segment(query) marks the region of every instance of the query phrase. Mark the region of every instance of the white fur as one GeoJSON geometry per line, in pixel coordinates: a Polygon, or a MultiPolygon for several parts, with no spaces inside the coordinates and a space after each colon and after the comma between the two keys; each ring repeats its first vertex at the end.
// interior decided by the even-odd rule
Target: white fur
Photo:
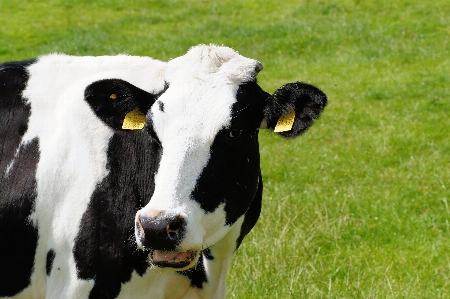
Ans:
{"type": "Polygon", "coordinates": [[[209,283],[202,289],[189,288],[189,280],[170,269],[149,268],[143,278],[133,272],[131,281],[123,285],[119,298],[177,298],[181,299],[198,298],[224,298],[226,275],[243,219],[243,216],[231,227],[225,225],[225,214],[223,204],[214,213],[206,214],[189,196],[209,158],[211,145],[217,132],[230,123],[231,106],[234,102],[238,85],[251,79],[259,62],[244,57],[229,48],[213,46],[199,46],[193,48],[185,55],[165,63],[148,58],[127,56],[77,57],[56,54],[40,57],[37,62],[29,67],[30,78],[23,95],[32,106],[28,129],[21,143],[25,144],[39,137],[40,159],[37,169],[37,196],[35,209],[29,220],[38,228],[39,239],[30,286],[14,298],[66,298],[75,299],[87,298],[95,282],[77,279],[75,263],[72,252],[82,216],[86,210],[91,196],[96,186],[108,173],[106,166],[107,145],[114,132],[97,118],[83,99],[83,92],[89,84],[100,79],[119,78],[149,92],[156,93],[163,89],[165,80],[170,83],[170,88],[158,99],[165,104],[164,114],[155,104],[152,109],[155,130],[163,145],[163,153],[156,179],[156,189],[150,203],[139,212],[154,210],[177,211],[186,215],[187,223],[187,238],[181,245],[186,249],[201,249],[210,246],[215,257],[213,261],[206,260],[209,283]],[[49,249],[54,249],[56,254],[51,274],[47,279],[45,268],[46,255],[49,249]]]}

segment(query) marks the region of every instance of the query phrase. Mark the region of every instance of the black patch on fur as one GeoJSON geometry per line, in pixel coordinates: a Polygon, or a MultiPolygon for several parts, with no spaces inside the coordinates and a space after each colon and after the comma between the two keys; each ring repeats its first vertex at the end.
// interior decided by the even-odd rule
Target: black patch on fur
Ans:
{"type": "Polygon", "coordinates": [[[73,252],[76,263],[78,278],[88,280],[93,279],[95,282],[89,298],[116,298],[120,292],[122,283],[128,282],[131,278],[132,272],[136,271],[139,275],[143,275],[148,267],[147,259],[149,252],[144,252],[136,247],[134,232],[135,224],[135,215],[138,210],[148,203],[154,191],[154,174],[160,159],[160,149],[157,143],[144,130],[134,131],[117,131],[109,142],[107,167],[110,172],[106,178],[98,185],[92,196],[86,212],[82,218],[79,232],[76,238],[73,252]]]}
{"type": "Polygon", "coordinates": [[[208,248],[203,250],[203,255],[206,259],[210,260],[214,260],[214,256],[212,255],[211,250],[212,249],[208,248]]]}
{"type": "Polygon", "coordinates": [[[251,128],[259,128],[264,116],[263,112],[266,100],[271,95],[260,88],[256,81],[252,81],[240,85],[236,95],[238,104],[235,104],[232,111],[232,116],[241,114],[245,114],[246,120],[251,128]]]}
{"type": "Polygon", "coordinates": [[[207,283],[208,281],[207,276],[204,265],[203,259],[204,257],[210,259],[206,256],[209,255],[210,257],[210,251],[209,249],[205,249],[199,257],[199,259],[197,263],[193,268],[186,270],[176,272],[178,273],[189,278],[191,281],[191,286],[200,289],[204,288],[203,287],[203,283],[207,283]]]}
{"type": "Polygon", "coordinates": [[[28,74],[26,68],[35,61],[30,59],[29,61],[15,62],[0,64],[0,174],[3,175],[12,160],[24,134],[28,127],[28,122],[30,114],[30,105],[26,103],[26,100],[22,98],[22,93],[26,86],[28,79],[28,74]]]}
{"type": "Polygon", "coordinates": [[[0,297],[7,296],[14,296],[27,287],[30,283],[30,279],[34,263],[38,237],[37,229],[29,222],[29,217],[33,210],[36,197],[36,167],[39,160],[39,154],[38,139],[34,139],[30,142],[21,146],[8,176],[4,176],[0,177],[0,289],[0,297]]]}
{"type": "Polygon", "coordinates": [[[155,143],[162,149],[162,146],[160,141],[154,130],[152,116],[153,118],[152,113],[150,109],[146,117],[146,124],[144,128],[150,136],[155,143]]]}
{"type": "Polygon", "coordinates": [[[209,160],[202,172],[192,193],[192,198],[199,203],[206,212],[213,212],[221,203],[225,203],[226,224],[231,225],[246,212],[256,193],[258,186],[258,179],[260,171],[260,162],[258,136],[258,128],[261,122],[264,101],[268,95],[255,82],[251,82],[241,85],[237,93],[237,101],[232,108],[232,119],[230,127],[224,129],[218,133],[211,147],[209,160]],[[239,137],[230,138],[230,131],[235,130],[243,131],[239,137]]]}
{"type": "Polygon", "coordinates": [[[28,75],[26,67],[32,64],[34,60],[15,62],[0,64],[0,297],[16,295],[30,284],[30,278],[33,268],[38,236],[37,229],[28,221],[34,207],[36,196],[36,167],[39,160],[39,141],[35,139],[20,147],[15,158],[14,157],[24,134],[27,130],[30,113],[30,107],[22,97],[22,93],[28,80],[28,75]],[[5,174],[9,166],[9,174],[5,174]]]}
{"type": "Polygon", "coordinates": [[[261,173],[259,177],[259,182],[257,191],[247,211],[246,211],[243,224],[242,223],[240,234],[236,242],[236,250],[238,249],[242,242],[244,238],[251,230],[255,225],[260,215],[262,205],[262,201],[263,183],[261,173]]]}
{"type": "Polygon", "coordinates": [[[281,87],[271,96],[266,101],[267,104],[264,110],[264,115],[269,129],[274,129],[280,117],[289,113],[294,109],[296,113],[294,123],[291,131],[276,133],[286,138],[294,138],[306,131],[313,124],[313,120],[318,118],[325,107],[327,103],[327,98],[324,92],[312,85],[300,82],[295,83],[289,83],[281,87]]]}
{"type": "Polygon", "coordinates": [[[146,114],[155,101],[165,90],[160,93],[155,95],[147,92],[123,80],[117,79],[107,79],[103,80],[97,81],[88,86],[85,91],[85,99],[98,117],[109,126],[116,130],[121,130],[124,118],[127,113],[133,110],[137,109],[144,114],[146,114]]]}
{"type": "Polygon", "coordinates": [[[51,249],[47,252],[46,265],[46,272],[47,276],[51,276],[50,275],[52,269],[55,256],[55,251],[52,249],[51,249]]]}

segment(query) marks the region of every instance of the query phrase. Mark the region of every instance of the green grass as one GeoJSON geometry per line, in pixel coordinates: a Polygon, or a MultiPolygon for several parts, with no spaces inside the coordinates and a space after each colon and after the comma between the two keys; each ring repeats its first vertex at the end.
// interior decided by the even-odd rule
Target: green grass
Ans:
{"type": "Polygon", "coordinates": [[[0,61],[25,59],[51,52],[61,52],[77,55],[99,55],[124,53],[150,56],[165,60],[182,55],[190,46],[200,43],[226,44],[244,55],[261,60],[266,67],[259,77],[260,86],[271,92],[284,83],[299,80],[317,85],[327,93],[330,103],[320,120],[301,138],[287,141],[266,132],[261,133],[262,170],[265,183],[263,210],[260,220],[236,254],[229,276],[229,298],[450,298],[450,2],[446,0],[424,1],[364,1],[360,0],[312,1],[222,1],[214,3],[207,1],[0,1],[0,61]]]}

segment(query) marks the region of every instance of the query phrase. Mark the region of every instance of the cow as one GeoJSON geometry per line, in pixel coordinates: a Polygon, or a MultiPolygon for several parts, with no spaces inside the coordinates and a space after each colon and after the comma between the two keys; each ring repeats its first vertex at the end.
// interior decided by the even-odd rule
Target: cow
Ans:
{"type": "Polygon", "coordinates": [[[263,67],[259,61],[244,57],[229,47],[212,45],[199,45],[192,48],[184,55],[165,62],[146,57],[122,55],[115,56],[79,57],[53,53],[33,60],[0,63],[0,298],[89,298],[93,299],[132,298],[225,298],[227,273],[233,255],[260,216],[263,185],[261,176],[258,137],[259,129],[266,129],[286,138],[294,138],[306,131],[320,115],[327,102],[326,94],[316,87],[303,82],[287,83],[272,94],[262,91],[255,78],[263,67]]]}

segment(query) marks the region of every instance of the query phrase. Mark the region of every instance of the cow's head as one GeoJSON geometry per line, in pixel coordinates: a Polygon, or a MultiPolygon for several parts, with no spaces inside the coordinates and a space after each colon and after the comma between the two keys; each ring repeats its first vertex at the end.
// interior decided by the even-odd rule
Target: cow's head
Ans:
{"type": "Polygon", "coordinates": [[[135,235],[138,246],[152,251],[152,261],[155,265],[177,268],[187,268],[194,265],[201,250],[215,244],[228,233],[235,222],[245,214],[258,189],[260,177],[260,164],[258,140],[258,132],[260,128],[274,129],[281,118],[292,115],[293,127],[277,133],[287,138],[293,138],[307,130],[326,105],[326,95],[316,87],[303,83],[286,84],[271,95],[262,90],[256,83],[256,76],[262,68],[261,62],[241,56],[231,48],[201,45],[193,48],[185,55],[167,62],[165,77],[166,88],[158,94],[150,94],[122,80],[111,79],[94,82],[86,89],[86,99],[105,123],[114,129],[120,130],[125,114],[136,109],[147,115],[144,129],[159,145],[159,151],[154,157],[160,161],[154,178],[155,190],[147,204],[135,214],[135,235]],[[119,97],[113,107],[103,107],[99,94],[105,97],[119,97]]]}

